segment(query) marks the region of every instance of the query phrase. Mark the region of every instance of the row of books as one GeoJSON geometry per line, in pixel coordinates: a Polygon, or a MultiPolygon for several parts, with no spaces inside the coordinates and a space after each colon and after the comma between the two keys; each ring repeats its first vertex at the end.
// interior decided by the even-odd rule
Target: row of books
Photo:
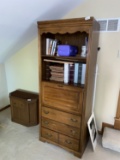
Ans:
{"type": "Polygon", "coordinates": [[[46,38],[46,55],[56,56],[55,55],[56,53],[58,40],[49,38],[46,38]]]}
{"type": "Polygon", "coordinates": [[[67,83],[81,84],[85,84],[85,80],[86,68],[86,64],[80,63],[63,63],[65,64],[57,65],[51,65],[46,68],[46,79],[54,81],[57,81],[67,83]]]}

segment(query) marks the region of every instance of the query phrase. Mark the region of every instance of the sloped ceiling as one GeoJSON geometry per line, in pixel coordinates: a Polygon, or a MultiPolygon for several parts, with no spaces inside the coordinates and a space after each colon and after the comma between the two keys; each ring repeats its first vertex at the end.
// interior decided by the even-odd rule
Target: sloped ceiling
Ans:
{"type": "Polygon", "coordinates": [[[62,18],[63,16],[73,9],[83,1],[84,0],[5,0],[0,2],[0,63],[2,63],[3,62],[13,54],[23,47],[28,43],[34,38],[37,36],[37,21],[41,20],[58,19],[62,18]]]}

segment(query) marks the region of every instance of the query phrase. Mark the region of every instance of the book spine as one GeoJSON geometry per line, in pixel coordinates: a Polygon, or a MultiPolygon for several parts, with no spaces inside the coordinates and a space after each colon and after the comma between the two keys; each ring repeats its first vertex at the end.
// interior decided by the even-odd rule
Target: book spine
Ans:
{"type": "Polygon", "coordinates": [[[75,63],[74,68],[74,83],[78,83],[78,73],[79,67],[79,63],[75,63]]]}
{"type": "Polygon", "coordinates": [[[48,51],[48,55],[51,55],[52,46],[53,40],[51,38],[50,41],[48,51]]]}
{"type": "Polygon", "coordinates": [[[52,50],[52,55],[55,56],[56,49],[57,45],[57,40],[54,40],[52,50]]]}
{"type": "Polygon", "coordinates": [[[85,80],[86,70],[86,64],[82,64],[82,69],[81,80],[81,84],[85,84],[85,80]]]}
{"type": "Polygon", "coordinates": [[[46,55],[49,55],[49,48],[50,42],[50,38],[46,38],[46,55]]]}
{"type": "Polygon", "coordinates": [[[78,77],[78,83],[81,84],[81,80],[82,68],[82,63],[79,63],[79,64],[78,77]]]}
{"type": "Polygon", "coordinates": [[[64,83],[68,83],[69,81],[69,64],[68,63],[64,63],[64,83]]]}
{"type": "Polygon", "coordinates": [[[69,81],[70,83],[74,83],[74,64],[70,64],[69,67],[69,81]]]}

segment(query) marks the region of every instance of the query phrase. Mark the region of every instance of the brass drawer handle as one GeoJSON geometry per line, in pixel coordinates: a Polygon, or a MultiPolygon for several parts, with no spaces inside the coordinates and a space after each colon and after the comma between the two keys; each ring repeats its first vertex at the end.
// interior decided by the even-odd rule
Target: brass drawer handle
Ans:
{"type": "Polygon", "coordinates": [[[13,106],[17,107],[16,106],[16,103],[14,101],[13,106]]]}
{"type": "Polygon", "coordinates": [[[52,134],[50,134],[46,133],[47,138],[48,137],[52,137],[52,134]]]}
{"type": "Polygon", "coordinates": [[[44,121],[44,124],[47,125],[50,123],[48,121],[44,121]]]}
{"type": "Polygon", "coordinates": [[[49,111],[45,111],[44,109],[44,112],[45,114],[49,114],[49,111]]]}
{"type": "Polygon", "coordinates": [[[71,131],[71,132],[73,135],[76,134],[76,131],[72,130],[71,131]]]}
{"type": "Polygon", "coordinates": [[[72,144],[72,142],[68,140],[66,140],[64,141],[68,144],[72,144]]]}
{"type": "Polygon", "coordinates": [[[58,85],[58,87],[63,87],[63,85],[58,85]]]}
{"type": "Polygon", "coordinates": [[[74,122],[78,122],[78,120],[73,118],[71,118],[71,121],[74,122]]]}

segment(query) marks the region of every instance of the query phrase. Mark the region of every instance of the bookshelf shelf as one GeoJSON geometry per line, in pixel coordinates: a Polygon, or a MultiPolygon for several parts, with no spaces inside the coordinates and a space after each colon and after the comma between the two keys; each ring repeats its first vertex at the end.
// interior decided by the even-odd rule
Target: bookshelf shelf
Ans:
{"type": "Polygon", "coordinates": [[[82,84],[78,84],[70,83],[70,82],[66,84],[63,82],[59,82],[48,80],[43,80],[43,82],[47,82],[60,85],[71,86],[75,87],[84,88],[86,86],[82,84]]]}
{"type": "Polygon", "coordinates": [[[59,60],[63,61],[61,60],[66,61],[70,62],[68,61],[77,62],[86,63],[86,59],[88,58],[84,57],[79,57],[81,56],[77,57],[79,56],[73,57],[66,57],[56,56],[52,56],[42,55],[42,58],[45,59],[58,60],[59,60]]]}
{"type": "MultiPolygon", "coordinates": [[[[96,20],[92,17],[89,18],[91,19],[85,20],[85,18],[66,19],[62,20],[40,21],[38,23],[38,37],[39,49],[38,53],[39,57],[39,70],[40,98],[39,105],[40,127],[40,140],[44,142],[48,142],[54,144],[63,148],[71,152],[78,157],[82,157],[84,151],[89,138],[89,135],[87,127],[87,122],[91,114],[92,107],[92,103],[94,92],[94,85],[96,62],[97,56],[98,40],[99,34],[94,30],[99,26],[96,20]],[[58,45],[69,46],[77,49],[77,53],[74,56],[58,56],[60,51],[58,45]],[[86,57],[81,57],[82,46],[86,46],[86,57]]],[[[66,55],[67,50],[63,50],[61,55],[66,55]]]]}

